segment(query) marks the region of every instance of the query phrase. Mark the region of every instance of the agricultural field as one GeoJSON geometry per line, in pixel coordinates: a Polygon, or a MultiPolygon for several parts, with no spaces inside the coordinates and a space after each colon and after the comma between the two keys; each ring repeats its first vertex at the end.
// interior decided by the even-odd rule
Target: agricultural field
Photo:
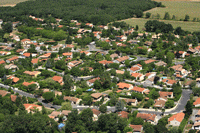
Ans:
{"type": "Polygon", "coordinates": [[[193,19],[194,18],[199,18],[200,21],[200,13],[199,15],[200,9],[200,1],[160,1],[158,2],[162,2],[162,4],[166,6],[165,8],[157,7],[159,8],[154,8],[143,13],[150,12],[152,14],[151,17],[156,16],[158,12],[158,15],[159,13],[161,19],[163,19],[166,11],[167,12],[168,12],[171,18],[172,18],[173,14],[174,16],[175,14],[176,20],[184,19],[186,14],[189,15],[190,19],[191,22],[193,19]]]}
{"type": "Polygon", "coordinates": [[[0,6],[15,6],[17,3],[26,1],[28,0],[0,0],[0,6]]]}
{"type": "MultiPolygon", "coordinates": [[[[181,21],[165,20],[158,20],[160,21],[171,24],[174,28],[179,27],[179,26],[184,30],[186,30],[192,32],[196,31],[200,31],[200,22],[187,22],[181,21]]],[[[131,19],[121,20],[123,21],[130,25],[135,27],[137,25],[139,26],[139,30],[143,30],[141,29],[144,28],[145,23],[149,20],[153,20],[153,19],[137,18],[129,18],[131,19]]]]}

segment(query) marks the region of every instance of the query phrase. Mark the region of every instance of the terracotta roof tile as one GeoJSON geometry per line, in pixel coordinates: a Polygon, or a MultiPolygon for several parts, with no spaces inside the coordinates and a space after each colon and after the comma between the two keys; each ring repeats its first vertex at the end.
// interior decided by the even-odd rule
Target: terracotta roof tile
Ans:
{"type": "Polygon", "coordinates": [[[123,118],[128,118],[128,115],[129,113],[125,111],[120,111],[122,112],[118,112],[118,115],[123,118]]]}
{"type": "Polygon", "coordinates": [[[98,116],[101,112],[100,111],[96,109],[92,109],[93,113],[94,114],[98,116]]]}
{"type": "Polygon", "coordinates": [[[142,130],[142,125],[130,125],[131,128],[133,128],[133,131],[136,132],[141,132],[142,130]]]}
{"type": "Polygon", "coordinates": [[[12,95],[10,96],[11,100],[11,101],[15,102],[17,97],[16,95],[12,95]]]}
{"type": "Polygon", "coordinates": [[[142,92],[146,89],[145,88],[141,88],[141,87],[134,86],[133,90],[132,88],[133,91],[142,92]]]}
{"type": "Polygon", "coordinates": [[[200,104],[200,98],[197,98],[195,102],[194,101],[193,105],[197,105],[200,104]]]}
{"type": "Polygon", "coordinates": [[[92,93],[91,95],[92,97],[97,99],[98,98],[102,96],[102,93],[92,93]]]}
{"type": "Polygon", "coordinates": [[[145,120],[148,120],[155,121],[155,119],[156,115],[154,114],[150,114],[142,113],[138,113],[136,117],[138,117],[136,118],[140,117],[145,120]]]}
{"type": "Polygon", "coordinates": [[[175,120],[181,122],[182,122],[182,121],[184,118],[185,114],[181,112],[182,113],[178,113],[172,116],[168,119],[168,121],[172,121],[175,120]]]}
{"type": "Polygon", "coordinates": [[[150,59],[145,61],[144,60],[145,64],[149,64],[156,61],[157,60],[155,60],[150,59]]]}
{"type": "Polygon", "coordinates": [[[8,92],[4,90],[0,90],[0,94],[2,97],[6,96],[8,92]]]}
{"type": "Polygon", "coordinates": [[[119,82],[121,83],[116,84],[118,85],[118,88],[122,89],[129,88],[133,85],[125,83],[119,82]]]}

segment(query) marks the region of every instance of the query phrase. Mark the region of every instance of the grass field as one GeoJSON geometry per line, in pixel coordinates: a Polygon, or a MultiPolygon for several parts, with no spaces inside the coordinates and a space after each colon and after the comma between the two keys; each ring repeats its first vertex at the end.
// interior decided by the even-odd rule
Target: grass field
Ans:
{"type": "MultiPolygon", "coordinates": [[[[182,29],[193,32],[196,31],[200,31],[200,22],[188,22],[180,21],[164,20],[158,20],[166,23],[173,24],[171,25],[175,28],[180,26],[182,29]]],[[[141,29],[144,28],[145,23],[149,20],[150,20],[152,19],[138,18],[129,18],[131,19],[122,20],[125,22],[130,25],[135,27],[137,25],[139,26],[139,30],[143,30],[141,29]]]]}
{"type": "Polygon", "coordinates": [[[166,6],[165,8],[155,8],[145,12],[149,12],[152,13],[152,17],[153,16],[157,15],[157,13],[159,14],[161,19],[165,18],[164,17],[165,12],[168,12],[171,18],[172,18],[173,14],[174,15],[176,16],[176,20],[184,19],[186,14],[189,15],[191,21],[192,21],[194,17],[199,18],[200,20],[200,1],[196,2],[198,1],[159,1],[163,3],[162,4],[166,6]]]}
{"type": "Polygon", "coordinates": [[[0,0],[0,6],[7,6],[5,5],[9,6],[13,6],[18,3],[21,2],[28,1],[26,0],[0,0]]]}

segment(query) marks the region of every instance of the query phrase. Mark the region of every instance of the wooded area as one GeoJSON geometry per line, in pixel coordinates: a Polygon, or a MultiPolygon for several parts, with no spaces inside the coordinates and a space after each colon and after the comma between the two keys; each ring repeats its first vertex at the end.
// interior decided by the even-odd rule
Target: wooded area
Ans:
{"type": "Polygon", "coordinates": [[[83,22],[91,22],[94,24],[107,24],[108,22],[129,18],[134,16],[137,17],[142,17],[143,15],[143,11],[145,11],[155,7],[159,7],[163,5],[162,4],[157,2],[148,0],[149,1],[143,0],[108,0],[110,1],[102,0],[97,0],[93,1],[89,0],[56,0],[37,0],[33,1],[28,1],[21,3],[18,4],[14,7],[1,7],[0,10],[0,18],[6,21],[11,20],[15,17],[16,22],[21,16],[26,15],[33,15],[40,18],[45,18],[50,15],[53,17],[57,18],[61,18],[65,20],[70,19],[76,19],[83,22]]]}

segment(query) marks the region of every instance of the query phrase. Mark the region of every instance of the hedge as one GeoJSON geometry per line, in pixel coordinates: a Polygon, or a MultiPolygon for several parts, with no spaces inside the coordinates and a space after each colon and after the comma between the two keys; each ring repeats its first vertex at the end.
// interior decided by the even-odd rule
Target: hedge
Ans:
{"type": "Polygon", "coordinates": [[[186,126],[188,119],[189,118],[184,118],[181,123],[178,130],[182,132],[183,132],[185,126],[186,126]]]}

